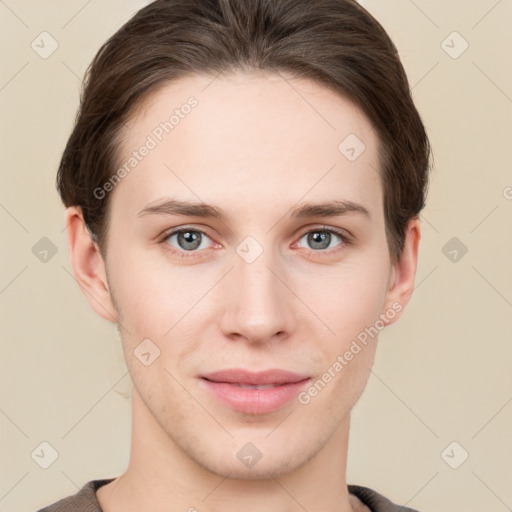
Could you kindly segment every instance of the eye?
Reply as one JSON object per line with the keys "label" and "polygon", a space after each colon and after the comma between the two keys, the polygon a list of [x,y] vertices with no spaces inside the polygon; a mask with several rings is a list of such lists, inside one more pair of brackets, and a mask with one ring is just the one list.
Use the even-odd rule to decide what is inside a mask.
{"label": "eye", "polygon": [[[305,238],[308,245],[310,249],[316,252],[323,252],[338,247],[350,244],[349,238],[341,231],[333,228],[324,227],[312,229],[302,234],[301,238],[299,241]],[[340,240],[342,244],[336,244],[336,239]]]}
{"label": "eye", "polygon": [[194,256],[194,253],[201,249],[205,249],[211,247],[204,242],[210,239],[204,231],[190,228],[181,228],[181,229],[170,232],[163,237],[162,241],[166,249],[182,257],[187,257],[187,253],[191,253],[190,256]]}
{"label": "eye", "polygon": [[[200,229],[184,227],[170,232],[163,236],[161,242],[166,250],[180,257],[196,257],[201,250],[210,248],[215,245],[207,234]],[[310,251],[323,254],[338,250],[351,243],[350,237],[340,230],[328,227],[319,227],[307,231],[302,234],[300,240],[296,244],[300,245],[300,241],[304,238],[309,246]],[[340,243],[336,244],[337,239]]]}

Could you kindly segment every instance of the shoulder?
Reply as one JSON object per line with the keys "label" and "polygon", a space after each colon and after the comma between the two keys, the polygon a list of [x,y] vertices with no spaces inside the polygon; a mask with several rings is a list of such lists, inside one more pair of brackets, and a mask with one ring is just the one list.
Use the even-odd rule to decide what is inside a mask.
{"label": "shoulder", "polygon": [[92,480],[86,483],[76,494],[65,497],[56,502],[45,507],[36,512],[102,512],[102,510],[97,499],[96,494],[97,489],[113,480],[113,478],[107,479]]}
{"label": "shoulder", "polygon": [[374,490],[364,486],[348,484],[349,493],[354,495],[372,511],[370,512],[420,512],[415,509],[410,508],[396,504],[381,494]]}

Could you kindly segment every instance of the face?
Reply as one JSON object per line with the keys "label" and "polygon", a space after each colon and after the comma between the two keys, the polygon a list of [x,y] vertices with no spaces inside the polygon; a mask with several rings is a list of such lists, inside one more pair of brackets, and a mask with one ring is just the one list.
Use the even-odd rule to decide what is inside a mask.
{"label": "face", "polygon": [[[191,77],[169,84],[154,93],[128,125],[119,153],[121,164],[129,162],[121,181],[110,191],[111,210],[106,266],[109,287],[115,306],[127,365],[141,406],[135,413],[151,418],[165,439],[202,467],[221,475],[255,478],[297,469],[334,439],[366,385],[375,352],[377,335],[368,336],[368,328],[382,327],[382,315],[396,319],[399,307],[391,305],[387,294],[394,276],[386,242],[382,184],[379,176],[378,139],[368,120],[353,104],[316,83],[273,75],[235,75],[221,78]],[[210,383],[203,377],[229,368],[257,372],[279,369],[294,373],[295,377],[270,375],[274,388],[246,389],[227,383],[225,375]],[[260,453],[262,458],[252,467],[241,462]],[[201,208],[179,208],[177,202],[198,203]],[[251,378],[232,374],[233,381]],[[330,208],[305,208],[326,203]]]}

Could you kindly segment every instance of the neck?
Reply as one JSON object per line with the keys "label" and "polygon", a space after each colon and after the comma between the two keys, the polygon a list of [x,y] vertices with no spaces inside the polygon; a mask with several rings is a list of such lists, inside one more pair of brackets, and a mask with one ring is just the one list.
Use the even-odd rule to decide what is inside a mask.
{"label": "neck", "polygon": [[278,474],[267,473],[268,477],[260,479],[237,479],[211,472],[191,458],[158,424],[134,388],[132,388],[132,439],[129,465],[125,473],[97,491],[97,497],[103,512],[134,512],[144,510],[155,512],[193,511],[210,512],[214,511],[233,512],[241,510],[248,512],[302,512],[309,509],[318,512],[355,512],[360,502],[354,496],[349,495],[346,483],[346,467],[350,416],[346,418],[325,445],[318,450],[316,455],[294,470]]}

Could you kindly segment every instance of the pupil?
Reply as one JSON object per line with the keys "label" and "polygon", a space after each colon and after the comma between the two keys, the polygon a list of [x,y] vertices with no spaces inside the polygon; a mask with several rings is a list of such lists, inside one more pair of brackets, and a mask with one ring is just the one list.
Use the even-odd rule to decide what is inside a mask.
{"label": "pupil", "polygon": [[324,249],[329,246],[330,238],[330,233],[324,232],[315,232],[310,235],[310,236],[312,240],[312,245],[316,244],[320,244],[320,247],[315,247],[319,249]]}
{"label": "pupil", "polygon": [[[193,249],[197,248],[200,244],[197,243],[199,239],[199,233],[191,232],[186,231],[188,232],[183,232],[179,234],[179,241],[182,246],[187,249]],[[191,244],[192,246],[188,245]]]}

